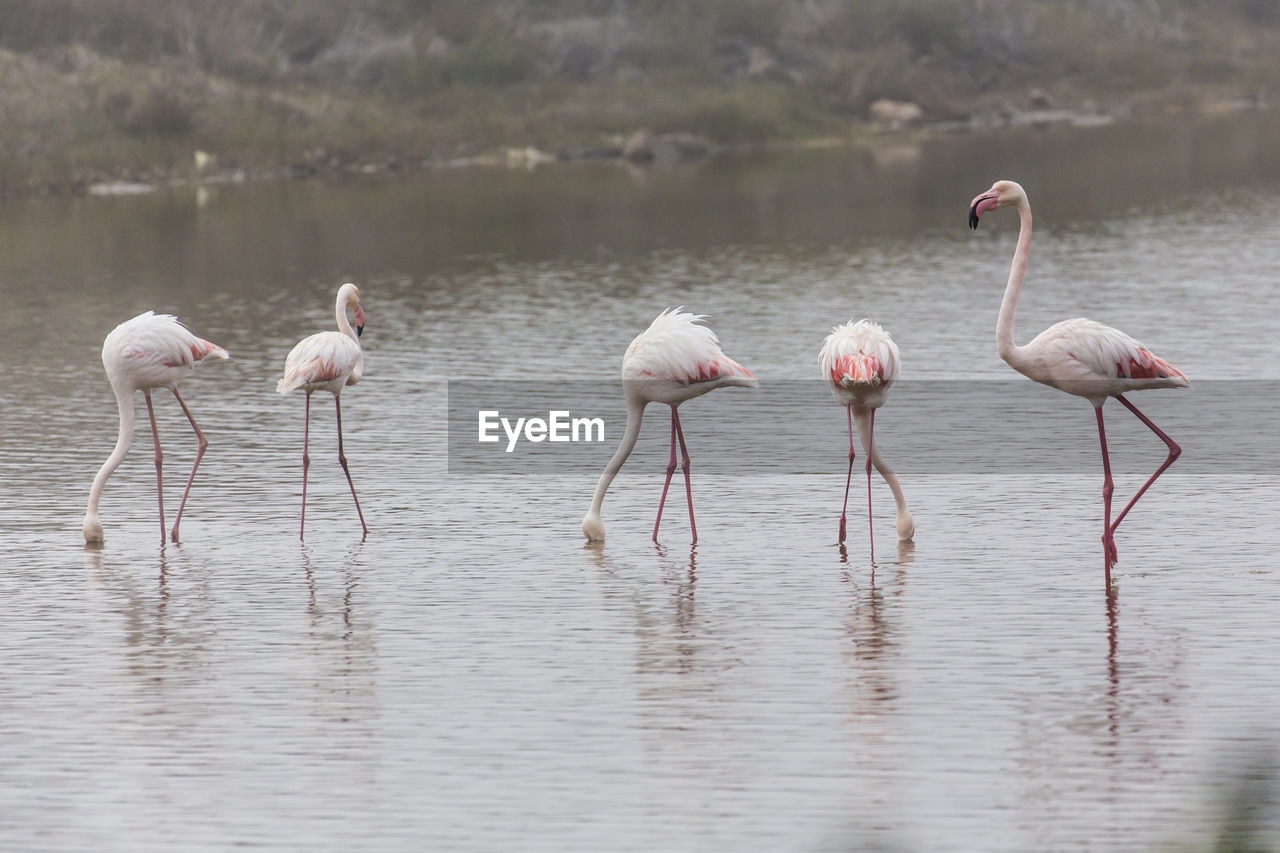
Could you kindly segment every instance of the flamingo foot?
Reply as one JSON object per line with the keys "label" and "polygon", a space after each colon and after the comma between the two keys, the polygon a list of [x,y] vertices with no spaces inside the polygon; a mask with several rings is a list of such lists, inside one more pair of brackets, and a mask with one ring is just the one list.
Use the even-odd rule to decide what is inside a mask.
{"label": "flamingo foot", "polygon": [[1118,563],[1118,552],[1112,535],[1108,534],[1104,534],[1102,538],[1104,549],[1104,556],[1105,568],[1109,571],[1112,567]]}

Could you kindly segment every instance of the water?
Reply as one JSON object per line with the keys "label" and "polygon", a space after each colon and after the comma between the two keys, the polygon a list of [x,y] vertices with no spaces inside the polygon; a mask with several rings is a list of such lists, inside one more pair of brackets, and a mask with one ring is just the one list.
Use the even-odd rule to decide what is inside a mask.
{"label": "water", "polygon": [[[698,453],[718,437],[709,398],[684,408],[701,537],[693,550],[678,489],[658,549],[648,539],[662,468],[637,458],[623,469],[605,506],[608,543],[584,548],[577,529],[597,477],[593,465],[472,474],[449,470],[446,436],[448,380],[598,380],[609,395],[624,345],[667,304],[709,313],[727,349],[768,384],[813,377],[817,346],[832,323],[869,313],[887,324],[903,348],[904,380],[1007,379],[991,340],[1017,217],[992,214],[976,236],[965,227],[968,200],[1002,176],[1026,185],[1038,223],[1018,338],[1068,316],[1088,315],[1132,332],[1198,382],[1277,379],[1275,233],[1280,197],[1274,116],[1226,121],[942,138],[917,146],[733,155],[674,173],[631,174],[611,163],[519,172],[466,171],[220,188],[136,198],[12,201],[0,215],[1,405],[0,592],[0,847],[56,850],[351,849],[742,850],[1200,849],[1219,837],[1238,781],[1276,747],[1280,590],[1273,568],[1278,487],[1272,470],[1178,462],[1121,527],[1114,594],[1102,589],[1098,464],[1002,470],[900,465],[918,532],[914,550],[894,547],[889,493],[876,485],[877,567],[870,565],[859,503],[846,552],[834,547],[844,415],[827,400],[804,417],[830,419],[829,459]],[[97,353],[109,328],[144,308],[177,313],[234,357],[195,370],[183,392],[211,442],[183,522],[183,544],[160,545],[149,440],[144,432],[103,496],[104,548],[84,549],[79,529],[90,480],[113,444],[117,417]],[[307,544],[297,542],[302,399],[277,397],[272,386],[294,340],[332,325],[332,294],[343,279],[359,281],[368,315],[365,380],[343,396],[346,448],[372,533],[363,543],[336,456],[331,403],[315,398]],[[190,430],[172,399],[156,394],[171,514],[195,450]],[[1129,493],[1162,456],[1118,406],[1107,417],[1146,449],[1117,463],[1119,494]],[[1199,390],[1136,394],[1138,405],[1193,407],[1182,428],[1212,432],[1233,415],[1196,408]],[[1049,395],[1065,426],[1046,446],[1097,442],[1087,405]],[[884,408],[876,435],[910,458],[911,409],[908,395]],[[1262,839],[1280,845],[1276,801],[1263,787]],[[994,418],[1012,419],[1032,406],[1009,384]],[[661,453],[665,424],[655,410],[645,436]],[[953,429],[958,446],[983,441],[980,430]]]}

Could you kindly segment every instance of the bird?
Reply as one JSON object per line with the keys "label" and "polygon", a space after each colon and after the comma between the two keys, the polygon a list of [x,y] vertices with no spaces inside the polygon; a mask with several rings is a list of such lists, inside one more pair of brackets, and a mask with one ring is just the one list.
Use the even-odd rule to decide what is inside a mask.
{"label": "bird", "polygon": [[[1119,559],[1113,535],[1121,522],[1159,476],[1181,455],[1181,447],[1123,395],[1130,391],[1154,388],[1183,388],[1191,384],[1185,374],[1126,333],[1090,319],[1077,318],[1055,323],[1022,347],[1015,344],[1013,330],[1016,307],[1027,269],[1032,231],[1032,214],[1025,190],[1015,182],[1002,179],[970,201],[969,224],[973,230],[988,211],[1014,206],[1020,215],[1020,230],[999,315],[996,334],[998,355],[1014,369],[1032,379],[1088,400],[1095,409],[1104,473],[1104,527],[1102,536],[1106,584],[1110,588],[1111,569]],[[1102,407],[1109,397],[1114,397],[1165,443],[1168,451],[1166,459],[1136,492],[1116,518],[1111,521],[1111,501],[1114,490],[1107,447]]]}
{"label": "bird", "polygon": [[625,431],[618,448],[600,476],[590,508],[582,522],[582,532],[589,541],[603,541],[605,537],[601,508],[608,487],[632,451],[639,434],[645,407],[652,402],[667,404],[671,410],[671,451],[652,536],[656,543],[666,495],[676,467],[676,442],[680,445],[693,544],[697,542],[690,477],[690,460],[677,411],[681,403],[725,386],[756,387],[759,383],[748,370],[725,354],[714,331],[703,322],[707,317],[686,312],[680,307],[666,309],[656,317],[647,329],[632,340],[622,359],[622,376],[628,413]]}
{"label": "bird", "polygon": [[823,378],[837,401],[846,407],[848,415],[849,443],[849,461],[844,502],[839,524],[838,542],[844,543],[846,536],[846,511],[855,453],[853,434],[855,420],[867,459],[866,464],[868,507],[868,520],[871,554],[874,561],[874,536],[871,517],[871,471],[873,463],[892,491],[897,507],[896,528],[900,542],[911,542],[914,535],[914,520],[906,504],[898,478],[881,456],[873,441],[875,411],[885,403],[891,386],[897,380],[900,358],[899,349],[888,332],[870,319],[862,319],[835,326],[823,342],[818,359]]}
{"label": "bird", "polygon": [[135,421],[133,396],[136,391],[142,391],[146,402],[153,438],[161,534],[162,542],[166,534],[163,503],[162,456],[151,395],[152,390],[162,388],[171,390],[195,432],[198,442],[197,452],[170,536],[173,542],[178,543],[180,520],[199,464],[209,443],[178,390],[178,385],[194,365],[208,358],[227,359],[229,355],[225,349],[193,334],[174,316],[146,311],[116,326],[105,338],[102,349],[102,361],[117,401],[120,421],[118,438],[115,447],[94,478],[82,527],[85,543],[100,543],[105,539],[97,508],[106,482],[128,453],[133,441]]}
{"label": "bird", "polygon": [[[306,400],[304,419],[302,510],[300,525],[300,539],[304,537],[307,477],[310,460],[308,452],[310,396],[314,391],[328,391],[334,395],[338,438],[338,459],[349,484],[364,536],[368,533],[343,448],[340,396],[343,387],[359,382],[363,374],[363,355],[360,340],[366,320],[357,285],[347,282],[337,292],[335,311],[338,331],[325,331],[308,336],[296,344],[287,356],[283,375],[277,384],[277,391],[284,396],[299,388],[305,392]],[[355,323],[354,331],[348,320],[347,310],[353,308]]]}

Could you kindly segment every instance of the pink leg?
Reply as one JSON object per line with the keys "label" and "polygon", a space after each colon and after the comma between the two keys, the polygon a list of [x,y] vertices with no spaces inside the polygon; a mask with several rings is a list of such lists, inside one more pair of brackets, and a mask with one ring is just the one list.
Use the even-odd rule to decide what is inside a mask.
{"label": "pink leg", "polygon": [[1111,525],[1110,530],[1112,534],[1130,510],[1159,476],[1181,455],[1181,447],[1161,430],[1132,404],[1121,395],[1117,395],[1116,399],[1131,411],[1167,445],[1169,452],[1165,461],[1147,480],[1119,514]]}
{"label": "pink leg", "polygon": [[162,466],[162,455],[150,391],[144,392],[154,443],[154,460],[156,469],[158,501],[162,542],[165,540],[167,531],[164,518],[163,501]]}
{"label": "pink leg", "polygon": [[1104,473],[1103,497],[1104,501],[1104,531],[1102,538],[1104,549],[1104,563],[1106,582],[1110,589],[1110,569],[1119,560],[1111,528],[1111,503],[1114,490],[1114,485],[1110,467],[1106,441],[1102,406],[1095,409],[1098,426]]}
{"label": "pink leg", "polygon": [[673,406],[672,411],[674,425],[681,449],[682,459],[682,468],[686,484],[686,492],[693,544],[697,543],[697,535],[692,498],[690,473],[691,461],[687,449],[676,409]]}
{"label": "pink leg", "polygon": [[868,513],[868,522],[870,542],[870,554],[872,563],[874,564],[874,538],[872,518],[871,483],[872,457],[874,450],[873,438],[874,434],[874,416],[875,412],[873,408],[870,413],[868,432],[868,449],[866,465]]}
{"label": "pink leg", "polygon": [[311,392],[307,391],[305,400],[304,429],[304,444],[302,461],[303,465],[302,506],[300,529],[300,541],[304,538],[307,483],[307,475],[310,463],[308,451],[309,431],[309,407]]}
{"label": "pink leg", "polygon": [[198,439],[198,449],[190,476],[189,476],[171,534],[171,540],[175,543],[179,542],[178,534],[181,517],[199,464],[208,446],[208,442],[176,388],[172,390],[194,430]]}
{"label": "pink leg", "polygon": [[666,470],[666,476],[653,531],[652,539],[656,543],[662,513],[670,482],[676,467],[676,408],[672,405],[671,447],[669,463]]}
{"label": "pink leg", "polygon": [[847,407],[849,443],[848,463],[849,461],[846,483],[846,488],[839,525],[838,543],[843,544],[846,538],[846,525],[847,503],[850,489],[852,469],[855,458],[852,413],[852,408],[851,404]]}
{"label": "pink leg", "polygon": [[362,527],[363,535],[367,536],[368,532],[349,471],[348,463],[343,450],[340,403],[340,398],[335,394],[335,402],[337,423],[338,439],[339,461],[348,481]]}

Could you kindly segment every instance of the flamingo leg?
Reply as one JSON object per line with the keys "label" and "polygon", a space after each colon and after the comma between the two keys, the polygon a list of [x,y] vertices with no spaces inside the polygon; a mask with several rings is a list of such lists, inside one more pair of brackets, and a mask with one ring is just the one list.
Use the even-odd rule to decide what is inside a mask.
{"label": "flamingo leg", "polygon": [[1104,564],[1107,584],[1110,588],[1110,569],[1118,561],[1118,557],[1111,526],[1111,505],[1114,487],[1107,448],[1102,407],[1100,406],[1095,409],[1098,426],[1104,473],[1104,483],[1102,492],[1104,503],[1104,531],[1102,537],[1102,541],[1104,548]]}
{"label": "flamingo leg", "polygon": [[653,531],[652,540],[656,543],[662,513],[670,482],[676,467],[676,449],[677,433],[676,408],[672,405],[671,445],[669,463],[666,470],[666,476]]}
{"label": "flamingo leg", "polygon": [[198,448],[194,463],[186,485],[170,536],[172,542],[179,543],[179,538],[178,534],[181,517],[198,467],[208,445],[208,441],[198,425],[188,407],[175,387],[173,392],[183,411],[187,417],[198,439]]}
{"label": "flamingo leg", "polygon": [[679,441],[682,457],[682,468],[686,485],[686,492],[693,544],[697,543],[697,535],[692,497],[690,472],[691,462],[676,409],[673,405],[672,410],[674,427]]}
{"label": "flamingo leg", "polygon": [[338,456],[340,464],[348,481],[362,527],[363,536],[367,536],[368,530],[365,523],[348,466],[348,462],[343,450],[340,403],[340,399],[335,393],[335,406],[338,436]]}
{"label": "flamingo leg", "polygon": [[1169,451],[1167,458],[1140,488],[1112,523],[1109,530],[1112,534],[1131,509],[1154,482],[1181,454],[1181,447],[1172,439],[1160,429],[1131,403],[1121,395],[1117,395],[1116,399],[1132,412],[1165,443]]}
{"label": "flamingo leg", "polygon": [[144,396],[146,402],[154,444],[154,458],[157,480],[157,491],[162,543],[166,537],[166,527],[164,518],[163,499],[162,466],[163,455],[160,444],[150,391],[146,389]]}
{"label": "flamingo leg", "polygon": [[308,451],[309,431],[309,408],[311,392],[307,391],[305,400],[304,419],[304,441],[302,461],[303,472],[302,493],[302,506],[300,528],[300,541],[304,538],[307,483],[307,475],[310,463]]}
{"label": "flamingo leg", "polygon": [[850,488],[852,469],[855,458],[852,412],[852,404],[847,406],[849,443],[848,468],[844,501],[839,523],[838,544],[844,544],[846,536],[846,523],[847,505]]}
{"label": "flamingo leg", "polygon": [[870,413],[867,443],[868,447],[866,465],[867,487],[868,522],[871,560],[874,565],[874,538],[872,516],[871,483],[872,458],[874,454],[874,422],[875,408]]}

